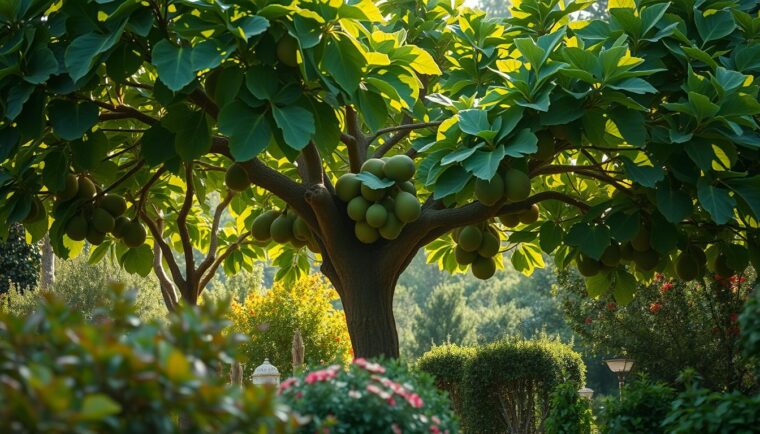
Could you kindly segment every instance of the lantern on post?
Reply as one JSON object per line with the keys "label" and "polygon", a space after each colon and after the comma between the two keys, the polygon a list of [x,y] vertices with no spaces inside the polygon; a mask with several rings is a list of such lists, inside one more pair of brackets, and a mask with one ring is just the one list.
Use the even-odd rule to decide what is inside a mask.
{"label": "lantern on post", "polygon": [[277,368],[270,363],[268,358],[265,358],[265,361],[255,369],[252,378],[252,383],[256,385],[264,385],[269,384],[274,385],[278,385],[280,381],[280,374]]}
{"label": "lantern on post", "polygon": [[587,387],[582,388],[578,390],[578,395],[583,398],[590,400],[592,399],[594,392],[593,390]]}
{"label": "lantern on post", "polygon": [[619,398],[622,399],[622,391],[625,383],[625,379],[627,375],[631,370],[634,363],[634,360],[626,358],[617,358],[613,359],[604,360],[610,370],[618,377],[619,389]]}

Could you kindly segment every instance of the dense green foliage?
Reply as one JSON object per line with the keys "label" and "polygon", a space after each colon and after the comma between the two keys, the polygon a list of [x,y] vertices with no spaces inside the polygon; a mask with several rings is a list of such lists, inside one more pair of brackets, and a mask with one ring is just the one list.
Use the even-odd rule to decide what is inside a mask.
{"label": "dense green foliage", "polygon": [[589,298],[582,280],[568,273],[561,278],[559,294],[570,325],[585,346],[594,354],[607,355],[625,354],[635,360],[635,371],[649,374],[651,379],[674,384],[682,370],[691,367],[703,377],[703,386],[719,391],[728,389],[749,390],[758,388],[757,378],[753,372],[753,363],[742,355],[738,317],[756,281],[756,273],[749,269],[747,273],[728,278],[708,279],[688,283],[659,276],[649,285],[642,285],[637,289],[635,298],[626,306],[617,305],[611,297]]}
{"label": "dense green foliage", "polygon": [[299,430],[304,434],[323,432],[350,434],[396,434],[400,433],[427,434],[458,433],[458,426],[449,407],[450,403],[443,393],[436,389],[431,378],[418,372],[412,373],[403,365],[397,362],[377,363],[357,358],[346,368],[339,365],[333,365],[313,370],[302,375],[285,380],[279,385],[280,395],[294,411],[311,416],[311,420]]}
{"label": "dense green foliage", "polygon": [[277,283],[270,289],[262,289],[252,288],[241,302],[233,301],[230,309],[229,316],[232,322],[232,330],[250,336],[249,340],[241,344],[240,351],[244,358],[244,365],[247,379],[252,374],[253,370],[267,358],[285,376],[291,374],[293,367],[291,351],[295,330],[300,330],[305,349],[305,364],[314,366],[326,363],[346,361],[351,360],[351,348],[343,312],[335,308],[333,303],[337,301],[337,295],[321,276],[314,274],[302,278],[292,285]]}
{"label": "dense green foliage", "polygon": [[[69,308],[79,313],[86,321],[96,321],[103,312],[99,306],[105,306],[111,301],[111,294],[107,288],[112,284],[118,284],[128,289],[136,291],[136,296],[134,301],[136,314],[143,321],[166,318],[166,313],[156,279],[152,276],[144,277],[128,273],[108,259],[91,265],[83,255],[69,260],[59,260],[56,265],[54,282],[46,291]],[[0,309],[21,317],[29,315],[39,307],[41,293],[28,291],[23,294],[13,291],[2,298],[3,302]]]}
{"label": "dense green foliage", "polygon": [[[704,433],[709,434],[748,434],[755,433],[760,425],[760,394],[747,395],[737,391],[722,393],[716,392],[700,386],[698,381],[693,378],[686,378],[686,389],[673,401],[671,411],[663,421],[664,431],[670,434]],[[693,376],[692,372],[684,377]]]}
{"label": "dense green foliage", "polygon": [[607,400],[603,414],[600,416],[602,433],[617,434],[633,434],[640,433],[663,434],[669,432],[662,427],[663,422],[668,414],[671,403],[676,397],[676,391],[663,383],[654,383],[645,378],[639,378],[625,386],[621,400],[613,396]]}
{"label": "dense green foliage", "polygon": [[578,391],[575,384],[569,383],[558,385],[552,393],[551,398],[549,413],[545,421],[545,434],[591,434],[592,426],[592,415],[589,400],[579,396]]}
{"label": "dense green foliage", "polygon": [[[0,431],[7,433],[45,432],[50,433],[145,433],[214,432],[223,433],[290,432],[294,422],[277,402],[272,389],[244,388],[228,385],[226,377],[218,375],[235,358],[240,336],[222,333],[228,324],[222,308],[209,303],[201,309],[184,309],[170,315],[169,323],[141,322],[134,305],[134,292],[117,292],[107,307],[101,305],[102,312],[96,324],[88,321],[79,313],[53,297],[48,297],[40,307],[37,315],[22,317],[0,313],[0,394],[3,404],[0,408]],[[179,431],[177,419],[182,414],[185,430]]]}
{"label": "dense green foliage", "polygon": [[[578,389],[585,381],[585,367],[579,355],[569,347],[557,341],[543,338],[529,341],[507,339],[470,350],[457,347],[444,347],[436,348],[421,357],[419,367],[436,378],[436,383],[456,397],[461,396],[461,415],[463,428],[472,433],[492,433],[513,432],[532,433],[539,432],[548,413],[551,393],[559,384],[567,383]],[[460,407],[455,398],[455,408]],[[464,374],[455,378],[456,373]]]}
{"label": "dense green foliage", "polygon": [[36,287],[39,278],[40,266],[40,252],[37,246],[26,242],[23,226],[19,224],[11,226],[7,237],[4,241],[0,240],[0,294],[6,294],[12,287],[17,291],[22,292]]}
{"label": "dense green foliage", "polygon": [[[319,260],[343,298],[347,312],[374,301],[361,293],[355,274],[361,258],[392,276],[375,282],[384,298],[392,299],[395,279],[423,246],[431,259],[449,271],[470,269],[479,278],[489,278],[502,263],[501,251],[510,250],[512,266],[526,274],[543,266],[542,252],[552,255],[560,269],[575,263],[593,295],[612,294],[620,305],[631,300],[637,281],[649,281],[656,271],[692,279],[716,267],[725,275],[760,260],[757,220],[760,216],[757,125],[760,21],[754,0],[613,1],[603,20],[570,21],[593,1],[526,0],[513,2],[508,19],[493,19],[449,1],[299,1],[287,5],[269,1],[113,0],[12,0],[0,10],[0,107],[0,223],[23,222],[35,241],[48,232],[56,254],[66,256],[85,240],[99,247],[91,253],[96,260],[111,252],[128,271],[144,274],[155,271],[170,309],[181,300],[194,304],[218,268],[235,273],[269,254],[280,268],[278,278],[293,281]],[[364,352],[398,354],[387,302],[373,324],[387,338],[376,346],[360,345]],[[362,194],[364,220],[354,225],[341,198]],[[405,224],[378,236],[390,208]],[[351,179],[347,196],[340,195],[338,179]],[[364,341],[369,334],[357,325],[351,334]],[[221,227],[219,217],[229,210],[232,217]],[[266,210],[266,224],[251,225]],[[182,271],[174,252],[185,258]]]}

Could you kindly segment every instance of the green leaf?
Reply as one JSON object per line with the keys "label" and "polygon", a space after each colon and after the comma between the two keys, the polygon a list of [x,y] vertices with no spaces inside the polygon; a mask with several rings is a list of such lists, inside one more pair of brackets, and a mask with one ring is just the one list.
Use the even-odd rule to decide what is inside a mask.
{"label": "green leaf", "polygon": [[585,223],[577,223],[571,227],[565,239],[569,245],[579,247],[581,252],[594,259],[599,260],[605,250],[610,244],[610,231],[606,226],[600,225],[593,225]]}
{"label": "green leaf", "polygon": [[73,161],[79,168],[87,170],[94,170],[99,166],[107,155],[109,148],[108,136],[100,130],[88,133],[81,139],[73,141],[69,144],[72,153]]}
{"label": "green leaf", "polygon": [[659,167],[645,166],[640,166],[634,163],[633,161],[626,157],[621,157],[628,177],[637,183],[645,187],[654,188],[657,183],[663,179],[664,179],[665,173],[663,169]]}
{"label": "green leaf", "polygon": [[144,277],[149,275],[152,271],[153,253],[150,247],[146,244],[136,248],[130,248],[121,256],[120,261],[125,270],[130,273],[139,275]]}
{"label": "green leaf", "polygon": [[653,213],[651,217],[652,223],[650,233],[650,244],[653,249],[661,254],[666,255],[674,249],[678,243],[679,234],[677,226],[667,221],[663,216],[658,213]]}
{"label": "green leaf", "polygon": [[424,75],[440,75],[441,71],[431,55],[425,50],[419,47],[412,45],[405,45],[396,49],[393,55],[394,59],[401,58],[409,63],[407,64],[418,73]]}
{"label": "green leaf", "polygon": [[271,128],[266,115],[258,113],[242,102],[236,101],[226,106],[220,111],[218,124],[221,132],[230,138],[229,147],[233,158],[237,161],[248,161],[255,157],[267,147],[272,136]]}
{"label": "green leaf", "polygon": [[750,208],[756,219],[760,220],[760,175],[747,178],[735,178],[724,181],[726,185],[734,191]]}
{"label": "green leaf", "polygon": [[82,408],[79,414],[79,419],[92,421],[104,419],[109,416],[115,415],[121,412],[121,406],[105,394],[89,394],[83,399]]}
{"label": "green leaf", "polygon": [[152,63],[157,69],[159,78],[169,89],[175,92],[180,90],[195,79],[195,74],[192,62],[192,47],[177,47],[167,40],[162,40],[154,45],[152,52]]}
{"label": "green leaf", "polygon": [[539,244],[542,250],[548,254],[552,253],[561,243],[564,235],[564,232],[560,226],[552,221],[546,221],[540,228],[539,235],[540,239]]}
{"label": "green leaf", "polygon": [[611,278],[608,273],[600,273],[596,275],[585,279],[586,288],[589,296],[594,298],[598,298],[605,294],[609,290],[612,285]]}
{"label": "green leaf", "polygon": [[257,98],[261,100],[271,100],[277,93],[279,89],[279,81],[276,72],[271,68],[263,66],[254,66],[247,71],[245,79],[247,89]]}
{"label": "green leaf", "polygon": [[270,23],[266,18],[256,15],[252,16],[248,15],[232,23],[232,26],[240,30],[237,35],[241,36],[243,40],[247,41],[251,37],[264,33],[269,27]]}
{"label": "green leaf", "polygon": [[376,93],[367,91],[361,91],[356,93],[358,94],[358,101],[359,110],[366,124],[372,133],[383,127],[388,118],[388,112],[385,100],[383,97]]}
{"label": "green leaf", "polygon": [[613,294],[617,304],[624,306],[628,305],[633,299],[637,282],[634,276],[624,270],[618,270],[615,274],[615,285],[613,290]]}
{"label": "green leaf", "polygon": [[736,25],[733,16],[729,10],[720,10],[718,11],[712,11],[713,13],[706,15],[701,12],[695,10],[694,17],[694,21],[696,25],[698,33],[704,42],[720,39],[730,34],[736,29]]}
{"label": "green leaf", "polygon": [[735,199],[730,196],[728,190],[712,186],[705,178],[700,178],[697,185],[697,192],[700,203],[705,210],[707,210],[714,222],[720,225],[725,224],[731,220],[733,215],[733,210],[736,204]]}
{"label": "green leaf", "polygon": [[689,92],[689,102],[698,121],[710,118],[716,115],[720,110],[721,107],[711,102],[709,98],[701,94],[694,92]]}
{"label": "green leaf", "polygon": [[118,41],[121,36],[122,26],[118,31],[113,33],[104,35],[95,33],[89,33],[78,37],[70,43],[65,52],[64,61],[66,67],[72,80],[76,82],[90,71],[99,55],[112,48]]}
{"label": "green leaf", "polygon": [[646,81],[640,78],[629,78],[618,82],[614,84],[608,84],[605,86],[616,90],[627,91],[633,93],[640,94],[653,93],[657,93],[657,89],[650,84]]}
{"label": "green leaf", "polygon": [[[26,72],[24,75],[24,80],[33,84],[41,84],[48,80],[50,76],[58,71],[59,65],[53,52],[47,46],[40,46],[30,53],[27,61]],[[0,71],[0,77],[2,74]]]}
{"label": "green leaf", "polygon": [[500,163],[503,159],[505,155],[504,146],[499,146],[491,151],[477,151],[462,163],[464,167],[476,177],[485,180],[491,180],[497,172]]}
{"label": "green leaf", "polygon": [[529,243],[520,243],[517,248],[512,253],[511,261],[515,269],[525,275],[530,276],[536,268],[544,268],[545,266],[541,250],[535,244]]}
{"label": "green leaf", "polygon": [[375,175],[371,173],[367,172],[361,172],[356,175],[356,179],[360,180],[365,186],[373,190],[379,190],[387,188],[393,186],[395,183],[395,181],[387,179],[381,179]]}
{"label": "green leaf", "polygon": [[106,65],[107,72],[109,77],[118,82],[122,82],[127,78],[136,73],[142,65],[143,60],[138,50],[128,43],[121,43],[109,56]]}
{"label": "green leaf", "polygon": [[680,190],[674,188],[667,184],[657,188],[656,195],[657,208],[670,223],[679,223],[693,212],[693,206],[690,196],[686,193]]}
{"label": "green leaf", "polygon": [[48,106],[48,115],[55,134],[65,140],[75,140],[81,138],[93,126],[97,123],[99,111],[97,105],[88,101],[77,102],[69,100],[54,100]]}
{"label": "green leaf", "polygon": [[174,143],[176,152],[183,160],[188,161],[198,158],[205,154],[210,150],[212,140],[210,126],[205,112],[201,110],[192,110],[186,106],[174,106],[162,120],[162,125],[174,133],[175,137]]}
{"label": "green leaf", "polygon": [[544,62],[545,56],[547,52],[536,44],[531,38],[519,38],[514,40],[514,43],[522,55],[535,70],[539,71]]}
{"label": "green leaf", "polygon": [[5,110],[5,114],[6,118],[12,121],[20,114],[24,105],[34,91],[35,87],[27,83],[20,82],[9,89]]}
{"label": "green leaf", "polygon": [[57,192],[63,190],[65,186],[65,178],[68,171],[68,160],[65,153],[61,150],[52,150],[46,157],[44,161],[44,166],[42,170],[42,180],[44,184],[50,191]]}
{"label": "green leaf", "polygon": [[537,146],[538,140],[537,136],[528,128],[526,128],[517,133],[513,138],[509,139],[504,148],[504,153],[509,156],[516,158],[520,158],[526,155],[534,154],[538,150]]}
{"label": "green leaf", "polygon": [[236,67],[229,67],[222,70],[219,75],[216,84],[212,97],[219,107],[223,107],[235,100],[239,92],[244,79],[244,75],[241,69]]}
{"label": "green leaf", "polygon": [[279,107],[275,106],[272,108],[275,121],[282,132],[286,144],[293,149],[299,151],[306,147],[315,132],[315,125],[314,118],[311,112],[304,108],[299,106],[294,105],[286,107]]}
{"label": "green leaf", "polygon": [[156,166],[165,162],[177,156],[174,144],[175,138],[173,133],[160,125],[154,125],[144,132],[140,142],[140,156],[151,166]]}
{"label": "green leaf", "polygon": [[349,94],[352,94],[357,89],[362,76],[362,69],[366,64],[366,60],[360,51],[348,37],[344,36],[333,35],[327,42],[325,46],[325,52],[322,61],[322,68],[330,74],[337,82],[339,86]]}
{"label": "green leaf", "polygon": [[234,50],[234,45],[228,45],[216,39],[206,39],[192,48],[191,53],[191,62],[193,71],[198,71],[215,68],[219,66],[221,62],[230,56]]}
{"label": "green leaf", "polygon": [[606,222],[610,228],[610,231],[613,238],[622,243],[632,240],[640,230],[640,216],[639,211],[629,214],[619,211],[610,215]]}
{"label": "green leaf", "polygon": [[103,259],[108,252],[111,246],[111,241],[105,241],[96,247],[92,251],[91,249],[90,255],[88,259],[88,264],[93,265],[97,263],[102,259]]}
{"label": "green leaf", "polygon": [[448,167],[438,178],[436,181],[434,189],[434,199],[440,199],[459,192],[465,187],[471,178],[470,174],[462,167],[457,165]]}
{"label": "green leaf", "polygon": [[478,109],[467,109],[459,112],[457,116],[459,120],[458,124],[461,131],[467,134],[476,136],[481,132],[490,130],[491,126],[488,120],[488,114],[486,111]]}

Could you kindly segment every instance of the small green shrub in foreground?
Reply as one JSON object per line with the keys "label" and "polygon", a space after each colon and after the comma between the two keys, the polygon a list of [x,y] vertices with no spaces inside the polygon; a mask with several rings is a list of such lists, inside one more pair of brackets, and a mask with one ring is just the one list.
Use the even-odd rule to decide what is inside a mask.
{"label": "small green shrub in foreground", "polygon": [[0,312],[0,433],[172,433],[179,432],[177,420],[181,414],[185,432],[222,434],[262,432],[283,433],[292,431],[295,419],[278,405],[273,390],[228,385],[226,376],[220,374],[237,356],[232,349],[236,348],[241,336],[222,332],[228,325],[222,305],[209,303],[199,308],[185,308],[171,314],[167,325],[153,321],[142,323],[136,313],[134,293],[117,289],[108,309],[100,308],[95,322],[88,322],[81,314],[49,295],[35,313],[24,317]]}
{"label": "small green shrub in foreground", "polygon": [[592,425],[592,415],[589,400],[579,396],[577,389],[573,383],[566,383],[558,386],[551,394],[550,411],[545,423],[545,434],[590,434]]}
{"label": "small green shrub in foreground", "polygon": [[602,416],[602,433],[617,434],[633,434],[642,433],[655,434],[668,432],[661,427],[662,421],[666,418],[672,402],[676,395],[675,390],[662,383],[656,383],[649,381],[646,377],[642,377],[625,386],[623,390],[622,399],[615,397],[608,400]]}

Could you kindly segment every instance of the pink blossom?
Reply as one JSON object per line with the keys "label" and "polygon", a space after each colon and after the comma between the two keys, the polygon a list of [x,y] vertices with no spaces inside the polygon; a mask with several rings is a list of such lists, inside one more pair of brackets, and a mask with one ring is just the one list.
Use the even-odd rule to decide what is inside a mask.
{"label": "pink blossom", "polygon": [[371,373],[380,374],[385,373],[385,368],[379,364],[370,362],[363,358],[356,358],[353,363],[361,368],[366,370]]}
{"label": "pink blossom", "polygon": [[313,384],[316,382],[328,381],[336,377],[337,373],[340,368],[337,364],[324,369],[315,371],[309,373],[305,378],[305,382],[308,384]]}
{"label": "pink blossom", "polygon": [[431,434],[441,434],[441,432],[440,428],[436,425],[432,425],[430,428],[430,430]]}
{"label": "pink blossom", "polygon": [[395,400],[392,396],[387,399],[387,403],[392,407],[396,405],[396,401]]}
{"label": "pink blossom", "polygon": [[391,428],[393,433],[396,434],[402,434],[402,431],[400,427],[395,423],[391,425]]}
{"label": "pink blossom", "polygon": [[413,408],[421,408],[424,404],[423,400],[415,393],[413,393],[405,397],[406,399]]}
{"label": "pink blossom", "polygon": [[298,379],[293,377],[292,377],[285,380],[280,384],[278,389],[278,393],[281,393],[286,390],[295,385],[298,385]]}
{"label": "pink blossom", "polygon": [[439,425],[441,424],[441,420],[436,416],[432,416],[431,419],[433,423]]}
{"label": "pink blossom", "polygon": [[387,400],[391,395],[377,386],[372,384],[370,384],[366,386],[366,390],[369,392],[378,396],[384,400]]}

